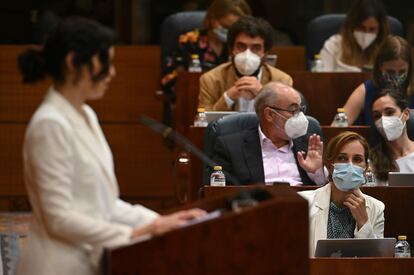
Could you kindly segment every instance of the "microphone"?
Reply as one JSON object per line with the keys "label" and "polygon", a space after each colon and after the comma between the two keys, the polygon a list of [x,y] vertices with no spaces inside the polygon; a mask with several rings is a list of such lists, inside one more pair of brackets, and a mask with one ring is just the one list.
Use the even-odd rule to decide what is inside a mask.
{"label": "microphone", "polygon": [[[218,164],[212,160],[203,152],[190,142],[187,138],[175,131],[171,128],[145,115],[141,115],[139,118],[140,123],[148,127],[154,131],[161,134],[165,138],[167,138],[184,147],[188,151],[198,158],[211,168],[212,168]],[[255,188],[251,190],[241,190],[235,195],[225,200],[225,209],[219,209],[220,211],[227,210],[238,212],[242,211],[245,208],[254,206],[263,201],[273,197],[269,191],[261,188]],[[224,170],[222,172],[226,172],[226,178],[234,184],[236,185],[240,185],[239,180],[228,172]],[[203,189],[200,187],[200,191],[201,198]]]}
{"label": "microphone", "polygon": [[[205,163],[208,167],[213,168],[218,165],[218,164],[211,159],[204,153],[194,145],[185,137],[172,129],[172,128],[165,125],[145,115],[140,115],[139,120],[140,123],[148,127],[154,131],[161,134],[165,138],[170,139],[176,143],[184,147],[184,149],[188,151],[194,155],[199,159]],[[239,181],[233,176],[229,173],[227,171],[223,170],[226,174],[227,179],[236,185],[239,185]]]}

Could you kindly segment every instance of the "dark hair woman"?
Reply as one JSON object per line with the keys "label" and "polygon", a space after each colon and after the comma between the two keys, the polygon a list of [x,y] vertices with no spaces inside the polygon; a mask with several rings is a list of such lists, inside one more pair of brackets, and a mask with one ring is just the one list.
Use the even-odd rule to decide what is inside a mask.
{"label": "dark hair woman", "polygon": [[111,151],[106,141],[95,113],[85,102],[103,97],[116,71],[112,63],[114,55],[114,35],[112,31],[95,22],[80,18],[68,18],[60,23],[48,37],[42,49],[28,49],[19,58],[19,65],[25,83],[34,83],[49,76],[53,83],[43,101],[32,117],[26,131],[23,149],[24,173],[26,186],[33,211],[33,218],[29,235],[24,252],[18,264],[17,274],[98,274],[97,260],[103,247],[124,244],[137,237],[149,234],[159,234],[182,225],[189,218],[203,215],[203,211],[194,209],[166,216],[162,216],[140,205],[132,205],[119,199],[119,194]]}
{"label": "dark hair woman", "polygon": [[408,138],[406,124],[410,117],[410,110],[406,98],[400,91],[385,89],[379,93],[373,101],[372,110],[372,114],[376,129],[375,133],[380,142],[372,149],[370,157],[374,174],[379,182],[386,183],[388,180],[388,172],[414,172],[414,142]]}
{"label": "dark hair woman", "polygon": [[[390,88],[400,90],[408,100],[410,108],[414,108],[414,99],[412,90],[413,80],[413,69],[412,48],[406,40],[397,36],[388,36],[379,51],[374,63],[373,75],[373,79],[367,80],[356,88],[349,97],[344,107],[346,113],[348,117],[348,123],[353,124],[357,122],[364,125],[371,125],[372,121],[371,110],[373,99],[383,88]],[[361,119],[357,118],[362,114]]]}

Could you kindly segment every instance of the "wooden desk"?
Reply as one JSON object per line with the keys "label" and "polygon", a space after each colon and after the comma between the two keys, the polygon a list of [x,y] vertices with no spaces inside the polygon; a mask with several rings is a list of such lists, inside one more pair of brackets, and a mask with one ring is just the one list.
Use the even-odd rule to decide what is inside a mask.
{"label": "wooden desk", "polygon": [[[140,125],[137,120],[140,114],[144,113],[156,119],[160,120],[162,116],[162,105],[154,96],[154,91],[159,90],[160,68],[160,59],[159,47],[149,46],[117,46],[114,62],[117,74],[105,96],[102,100],[91,103],[99,118],[109,143],[113,152],[117,177],[120,185],[121,195],[131,201],[140,202],[157,209],[167,208],[176,204],[174,189],[172,182],[172,167],[173,153],[164,147],[161,137],[145,127]],[[26,199],[23,178],[21,150],[25,128],[32,114],[41,101],[50,83],[40,83],[36,85],[21,85],[21,77],[17,68],[17,56],[28,46],[0,46],[0,130],[2,134],[0,138],[0,210],[23,210],[28,204],[20,201]]]}
{"label": "wooden desk", "polygon": [[315,73],[304,71],[293,71],[288,73],[292,76],[294,88],[303,93],[308,103],[308,114],[316,118],[323,125],[330,125],[334,117],[337,112],[337,108],[343,107],[351,93],[362,83],[371,77],[369,73]]}
{"label": "wooden desk", "polygon": [[363,275],[372,274],[379,275],[402,274],[413,274],[414,266],[414,258],[398,259],[400,258],[357,258],[359,259],[351,258],[310,258],[310,275],[333,275],[331,274],[340,275]]}
{"label": "wooden desk", "polygon": [[305,47],[301,46],[283,46],[279,47],[274,47],[270,50],[270,54],[277,54],[277,60],[276,67],[284,71],[304,71],[306,68]]}
{"label": "wooden desk", "polygon": [[[371,196],[381,201],[385,204],[385,209],[384,214],[385,218],[384,237],[393,237],[397,238],[398,235],[407,235],[408,242],[414,243],[414,220],[412,217],[412,209],[414,209],[414,187],[392,187],[379,186],[375,187],[362,187],[361,191],[366,194]],[[210,198],[218,196],[234,194],[240,190],[257,187],[252,185],[250,186],[234,186],[218,187],[204,186],[204,198]],[[300,186],[298,187],[290,187],[293,189],[299,191],[316,189],[318,187],[308,187]],[[269,189],[276,189],[278,187],[268,186]]]}
{"label": "wooden desk", "polygon": [[[330,125],[338,108],[343,107],[346,101],[355,88],[366,80],[370,78],[370,74],[366,73],[313,73],[305,71],[287,71],[292,77],[295,88],[304,94],[308,103],[308,114],[316,118],[323,125]],[[188,127],[193,124],[194,117],[197,111],[199,88],[199,78],[202,73],[195,73],[181,72],[178,74],[177,85],[176,122],[176,129],[181,133],[188,136]]]}
{"label": "wooden desk", "polygon": [[[252,207],[239,212],[229,210],[217,217],[208,221],[178,228],[163,235],[141,242],[127,246],[105,250],[103,274],[152,274],[163,275],[180,274],[184,275],[207,274],[224,274],[229,275],[252,274],[283,274],[288,275],[309,274],[309,263],[308,256],[309,250],[308,241],[309,235],[307,203],[289,188],[282,188],[276,192],[269,191],[269,198]],[[218,209],[229,209],[227,197],[223,197],[199,201],[191,205],[186,205],[185,208],[197,207],[210,211]]]}

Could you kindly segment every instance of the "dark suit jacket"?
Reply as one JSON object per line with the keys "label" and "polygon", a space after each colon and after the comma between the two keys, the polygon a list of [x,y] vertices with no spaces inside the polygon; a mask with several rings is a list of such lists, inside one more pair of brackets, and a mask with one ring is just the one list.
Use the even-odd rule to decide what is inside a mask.
{"label": "dark suit jacket", "polygon": [[[213,158],[215,162],[222,166],[225,173],[229,173],[238,180],[240,184],[244,185],[258,183],[264,183],[265,181],[262,155],[258,127],[254,127],[246,130],[223,136],[219,136],[214,149],[214,154]],[[305,185],[316,185],[308,176],[306,172],[300,166],[297,159],[297,152],[302,151],[307,152],[309,135],[316,133],[322,137],[320,127],[309,123],[307,134],[294,140],[293,141],[293,150],[296,161],[302,182]],[[235,183],[233,182],[229,181],[227,176],[226,180],[226,184],[231,185]]]}

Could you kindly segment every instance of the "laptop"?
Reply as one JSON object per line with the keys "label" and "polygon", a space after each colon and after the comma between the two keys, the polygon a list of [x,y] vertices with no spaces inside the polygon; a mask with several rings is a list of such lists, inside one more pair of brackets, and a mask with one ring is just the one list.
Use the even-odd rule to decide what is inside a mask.
{"label": "laptop", "polygon": [[396,172],[389,172],[388,185],[391,186],[414,186],[414,173]]}
{"label": "laptop", "polygon": [[328,239],[318,240],[315,253],[315,257],[394,257],[394,250],[396,239],[394,238],[365,239],[357,239],[352,238],[348,239]]}
{"label": "laptop", "polygon": [[234,114],[239,112],[229,111],[207,111],[205,112],[208,123],[210,123],[223,117],[229,115]]}

